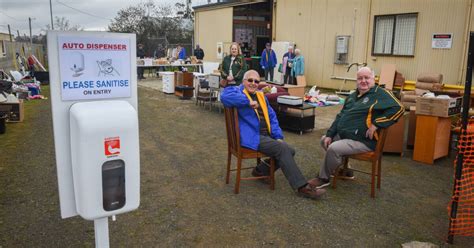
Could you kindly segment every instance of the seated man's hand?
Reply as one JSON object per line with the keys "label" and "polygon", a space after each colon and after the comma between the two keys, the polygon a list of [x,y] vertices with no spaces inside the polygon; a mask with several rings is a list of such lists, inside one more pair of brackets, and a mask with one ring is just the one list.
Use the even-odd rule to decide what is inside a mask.
{"label": "seated man's hand", "polygon": [[234,80],[234,78],[233,77],[229,75],[228,77],[227,75],[227,80],[230,82]]}
{"label": "seated man's hand", "polygon": [[251,108],[256,109],[260,106],[259,105],[257,101],[250,101],[250,104],[249,104]]}
{"label": "seated man's hand", "polygon": [[366,137],[370,139],[373,139],[374,135],[375,131],[376,133],[377,127],[375,125],[371,124],[371,125],[367,131],[366,133]]}
{"label": "seated man's hand", "polygon": [[332,142],[332,138],[330,137],[325,137],[323,141],[323,143],[326,150],[328,147]]}

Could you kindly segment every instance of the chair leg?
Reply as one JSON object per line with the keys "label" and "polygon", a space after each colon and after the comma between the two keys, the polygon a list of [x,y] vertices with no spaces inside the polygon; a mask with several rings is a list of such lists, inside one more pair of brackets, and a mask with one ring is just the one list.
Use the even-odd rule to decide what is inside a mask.
{"label": "chair leg", "polygon": [[231,162],[231,158],[232,156],[230,151],[228,151],[227,167],[226,178],[226,184],[229,184],[230,172]]}
{"label": "chair leg", "polygon": [[275,189],[275,179],[274,175],[275,171],[275,159],[271,158],[270,163],[270,189],[273,190]]}
{"label": "chair leg", "polygon": [[239,194],[240,185],[241,175],[241,170],[242,158],[239,157],[237,162],[236,179],[234,192],[235,194]]}
{"label": "chair leg", "polygon": [[375,180],[377,164],[377,161],[372,161],[372,165],[371,182],[371,197],[374,198],[375,198]]}
{"label": "chair leg", "polygon": [[380,189],[381,185],[381,159],[378,159],[377,162],[378,167],[377,172],[378,176],[377,174],[377,188]]}
{"label": "chair leg", "polygon": [[333,189],[337,188],[337,179],[340,169],[340,167],[338,167],[335,172],[334,176],[333,177],[332,188],[335,188]]}

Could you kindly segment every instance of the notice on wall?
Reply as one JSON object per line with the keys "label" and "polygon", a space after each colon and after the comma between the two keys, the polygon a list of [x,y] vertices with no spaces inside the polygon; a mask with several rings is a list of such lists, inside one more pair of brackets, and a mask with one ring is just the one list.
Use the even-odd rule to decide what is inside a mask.
{"label": "notice on wall", "polygon": [[217,42],[217,46],[216,49],[217,53],[216,55],[217,59],[223,59],[223,42]]}
{"label": "notice on wall", "polygon": [[432,48],[441,49],[451,49],[452,45],[452,34],[433,34],[432,39]]}
{"label": "notice on wall", "polygon": [[81,100],[102,99],[131,97],[131,81],[130,40],[125,38],[123,39],[116,39],[92,37],[77,37],[63,35],[65,36],[58,36],[59,61],[61,86],[61,96],[63,101]]}

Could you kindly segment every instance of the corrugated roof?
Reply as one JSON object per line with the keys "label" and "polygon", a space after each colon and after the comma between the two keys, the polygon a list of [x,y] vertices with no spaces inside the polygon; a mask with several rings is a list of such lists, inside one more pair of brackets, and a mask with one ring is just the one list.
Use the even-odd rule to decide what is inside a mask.
{"label": "corrugated roof", "polygon": [[268,0],[222,0],[221,2],[202,5],[201,5],[193,7],[194,11],[203,11],[216,9],[223,8],[232,7],[242,5],[246,5],[251,4],[268,2]]}

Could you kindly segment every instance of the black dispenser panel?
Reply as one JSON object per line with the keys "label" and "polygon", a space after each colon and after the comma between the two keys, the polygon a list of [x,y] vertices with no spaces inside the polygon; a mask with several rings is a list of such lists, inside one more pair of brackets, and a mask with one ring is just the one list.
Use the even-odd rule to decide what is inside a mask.
{"label": "black dispenser panel", "polygon": [[116,210],[121,208],[125,205],[126,201],[125,186],[125,164],[123,160],[118,159],[105,162],[102,166],[102,180],[103,202],[103,207],[105,211],[111,211]]}

